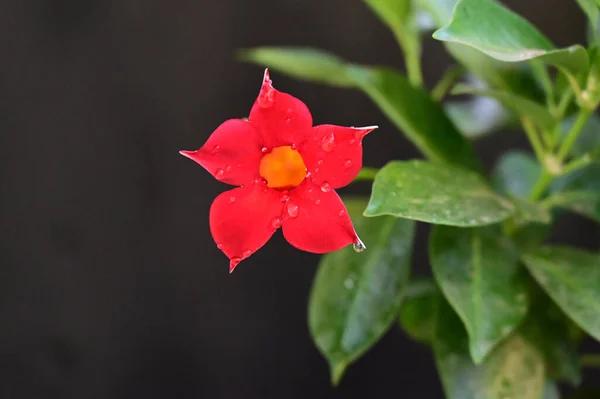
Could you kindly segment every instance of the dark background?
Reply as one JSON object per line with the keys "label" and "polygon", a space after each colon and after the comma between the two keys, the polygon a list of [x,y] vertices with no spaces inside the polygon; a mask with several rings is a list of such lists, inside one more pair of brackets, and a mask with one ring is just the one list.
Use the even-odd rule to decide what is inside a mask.
{"label": "dark background", "polygon": [[[399,397],[440,398],[442,394],[430,352],[393,328],[379,344],[349,369],[339,388],[330,387],[327,365],[309,338],[306,318],[307,296],[319,257],[293,249],[278,235],[229,276],[227,259],[215,246],[208,230],[208,210],[213,198],[225,188],[200,167],[177,154],[179,149],[197,149],[224,119],[246,116],[261,84],[262,68],[234,61],[234,51],[241,47],[270,44],[291,44],[321,46],[353,61],[401,66],[402,57],[390,33],[361,2],[346,0],[169,0],[0,0],[0,398],[344,398]],[[390,159],[417,157],[415,150],[362,94],[295,81],[273,72],[275,87],[300,97],[310,106],[316,123],[381,126],[365,140],[365,165],[380,166]],[[513,0],[505,3],[529,18],[560,46],[584,41],[584,17],[573,0]],[[585,247],[598,246],[597,231],[590,222],[574,219],[561,223],[559,239]],[[430,86],[451,62],[439,43],[426,40],[424,62],[426,80]],[[506,132],[477,143],[489,167],[502,148],[525,144],[520,136]],[[428,270],[422,225],[413,264],[419,274]],[[367,187],[348,189],[366,193]]]}

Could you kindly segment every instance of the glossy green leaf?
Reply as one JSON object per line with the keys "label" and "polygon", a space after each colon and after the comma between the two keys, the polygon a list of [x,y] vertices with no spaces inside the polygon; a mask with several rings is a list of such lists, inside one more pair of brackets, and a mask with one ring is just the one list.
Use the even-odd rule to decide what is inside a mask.
{"label": "glossy green leaf", "polygon": [[530,223],[534,223],[549,224],[552,220],[552,216],[548,208],[537,203],[514,197],[513,202],[515,204],[516,210],[514,217],[516,225],[524,225]]}
{"label": "glossy green leaf", "polygon": [[477,366],[473,364],[469,356],[467,336],[459,319],[449,306],[443,302],[439,309],[434,350],[437,367],[447,399],[502,399],[507,398],[530,399],[540,399],[545,390],[545,380],[543,360],[540,353],[518,334],[513,334],[496,348],[483,363]]}
{"label": "glossy green leaf", "polygon": [[541,294],[532,300],[531,309],[519,330],[522,336],[530,342],[543,356],[547,374],[556,379],[565,380],[577,386],[581,380],[581,368],[579,362],[578,341],[572,337],[572,323],[566,316],[545,294]]}
{"label": "glossy green leaf", "polygon": [[540,165],[530,153],[522,151],[510,151],[503,154],[498,160],[492,173],[492,186],[501,193],[521,198],[527,198],[530,190],[535,184],[541,173]]}
{"label": "glossy green leaf", "polygon": [[495,228],[484,228],[464,229],[442,226],[435,226],[431,233],[429,247],[429,256],[436,280],[442,291],[465,325],[469,336],[469,349],[474,363],[480,363],[491,350],[514,330],[525,316],[528,303],[526,289],[520,278],[518,265],[519,257],[518,249]]}
{"label": "glossy green leaf", "polygon": [[365,218],[359,215],[366,205],[366,200],[346,200],[346,205],[358,233],[365,238],[368,249],[361,253],[356,253],[349,247],[323,256],[316,275],[309,301],[309,328],[316,345],[330,363],[333,384],[338,383],[348,365],[354,361],[379,340],[394,321],[399,311],[404,290],[408,280],[414,232],[414,222],[391,217],[373,218]]}
{"label": "glossy green leaf", "polygon": [[428,344],[433,342],[437,309],[440,299],[440,294],[435,284],[432,280],[418,280],[411,281],[405,291],[403,302],[400,308],[399,319],[400,326],[410,337],[416,341]]}
{"label": "glossy green leaf", "polygon": [[544,204],[549,207],[557,207],[569,210],[598,222],[600,222],[600,191],[569,191],[557,193],[551,196],[544,201]]}
{"label": "glossy green leaf", "polygon": [[598,5],[596,4],[594,0],[576,0],[577,2],[588,18],[590,23],[594,26],[596,26],[598,21],[599,15]]}
{"label": "glossy green leaf", "polygon": [[585,48],[577,45],[557,50],[550,41],[525,19],[514,13],[495,0],[459,0],[455,8],[453,16],[448,25],[436,31],[433,37],[439,40],[458,43],[470,46],[498,60],[509,62],[515,62],[533,59],[538,59],[549,64],[554,65],[575,75],[586,73],[589,64],[589,60]]}
{"label": "glossy green leaf", "polygon": [[552,193],[572,191],[600,191],[600,168],[600,164],[596,163],[593,163],[581,169],[555,180],[550,187],[550,192]]}
{"label": "glossy green leaf", "polygon": [[551,113],[542,105],[533,101],[510,92],[497,90],[481,89],[461,84],[453,89],[452,94],[471,94],[495,98],[505,107],[521,117],[527,117],[531,119],[540,126],[546,129],[553,129],[555,125],[554,119]]}
{"label": "glossy green leaf", "polygon": [[472,139],[496,132],[503,128],[511,120],[510,116],[499,102],[491,98],[477,97],[467,101],[453,101],[449,102],[444,105],[447,114],[464,136]]}
{"label": "glossy green leaf", "polygon": [[600,341],[600,256],[596,254],[565,247],[547,247],[532,251],[524,255],[523,259],[530,272],[544,290],[564,312],[584,330],[596,339]]}
{"label": "glossy green leaf", "polygon": [[369,204],[364,214],[370,216],[389,215],[431,223],[456,226],[478,226],[496,223],[512,215],[515,209],[512,203],[494,193],[480,176],[464,169],[448,165],[417,160],[403,162],[394,160],[383,167],[376,176]]}
{"label": "glossy green leaf", "polygon": [[[442,106],[431,98],[428,92],[423,89],[412,86],[400,72],[389,68],[371,67],[350,64],[326,53],[319,51],[286,47],[261,48],[243,51],[243,60],[267,66],[273,70],[282,72],[293,77],[338,86],[349,86],[362,90],[426,157],[432,160],[452,163],[476,170],[481,170],[481,165],[470,143],[460,133],[444,112]],[[311,68],[296,67],[308,62]],[[306,57],[303,62],[298,61],[299,56]]]}

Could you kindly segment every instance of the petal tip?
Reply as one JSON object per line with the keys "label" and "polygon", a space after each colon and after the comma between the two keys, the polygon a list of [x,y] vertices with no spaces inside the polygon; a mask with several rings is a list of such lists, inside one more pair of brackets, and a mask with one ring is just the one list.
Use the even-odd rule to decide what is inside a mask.
{"label": "petal tip", "polygon": [[193,154],[197,152],[198,151],[181,150],[179,152],[180,156],[181,155],[188,158],[191,158]]}
{"label": "petal tip", "polygon": [[265,68],[263,79],[263,84],[268,83],[272,83],[270,77],[270,73],[268,68]]}
{"label": "petal tip", "polygon": [[241,261],[241,259],[237,257],[235,257],[230,259],[229,269],[229,273],[231,274],[239,264]]}

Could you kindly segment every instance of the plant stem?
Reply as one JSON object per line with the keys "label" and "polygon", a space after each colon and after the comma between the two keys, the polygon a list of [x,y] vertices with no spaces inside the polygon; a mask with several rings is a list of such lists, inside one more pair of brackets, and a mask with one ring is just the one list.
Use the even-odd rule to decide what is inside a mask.
{"label": "plant stem", "polygon": [[588,154],[587,154],[582,157],[578,159],[576,159],[570,162],[563,167],[560,173],[560,177],[574,172],[592,163],[592,157]]}
{"label": "plant stem", "polygon": [[532,146],[535,154],[539,161],[544,167],[545,163],[545,152],[544,147],[540,139],[536,128],[529,118],[521,118],[521,122]]}
{"label": "plant stem", "polygon": [[550,78],[549,74],[545,66],[540,62],[536,60],[532,60],[531,64],[533,72],[540,81],[546,96],[546,103],[549,109],[553,109],[555,108],[553,88],[552,82]]}
{"label": "plant stem", "polygon": [[582,355],[580,359],[580,362],[582,366],[591,367],[600,367],[600,354],[585,354],[587,355]]}
{"label": "plant stem", "polygon": [[423,82],[422,70],[421,69],[420,51],[410,51],[406,52],[405,51],[406,67],[409,81],[413,86],[418,87],[422,86]]}
{"label": "plant stem", "polygon": [[437,102],[441,102],[448,93],[454,84],[460,77],[464,71],[463,67],[459,65],[454,65],[447,70],[432,90],[431,93],[432,98]]}
{"label": "plant stem", "polygon": [[543,169],[541,174],[536,183],[532,189],[529,195],[529,199],[533,201],[537,200],[541,198],[548,186],[552,180],[552,175],[545,169]]}
{"label": "plant stem", "polygon": [[363,167],[353,181],[353,182],[364,181],[372,181],[376,178],[375,177],[379,170],[377,168],[367,167]]}
{"label": "plant stem", "polygon": [[558,161],[560,162],[564,161],[569,154],[573,146],[578,138],[591,114],[590,110],[583,108],[579,112],[578,116],[575,122],[564,141],[562,143],[558,150],[557,157]]}

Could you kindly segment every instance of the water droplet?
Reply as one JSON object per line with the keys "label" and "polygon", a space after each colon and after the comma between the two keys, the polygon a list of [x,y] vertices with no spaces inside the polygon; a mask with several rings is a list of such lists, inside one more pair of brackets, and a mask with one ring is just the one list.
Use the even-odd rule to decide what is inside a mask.
{"label": "water droplet", "polygon": [[319,168],[315,168],[314,172],[317,173],[319,173],[320,169]]}
{"label": "water droplet", "polygon": [[290,217],[294,218],[298,216],[299,209],[297,205],[291,202],[288,202],[287,205],[287,212]]}
{"label": "water droplet", "polygon": [[323,160],[321,159],[320,158],[317,162],[318,165],[322,165],[323,164]]}
{"label": "water droplet", "polygon": [[227,172],[231,171],[232,167],[231,165],[227,165],[225,168],[225,172]]}
{"label": "water droplet", "polygon": [[349,290],[351,290],[354,286],[354,280],[351,278],[346,278],[344,282],[344,286]]}
{"label": "water droplet", "polygon": [[287,202],[290,198],[289,195],[285,194],[283,194],[280,199],[282,203],[283,202]]}
{"label": "water droplet", "polygon": [[333,132],[330,132],[324,136],[322,140],[321,145],[322,149],[326,152],[330,152],[334,150],[335,146],[336,146],[335,139]]}
{"label": "water droplet", "polygon": [[276,93],[274,89],[269,83],[263,86],[257,99],[258,106],[264,109],[267,109],[272,107],[274,103]]}
{"label": "water droplet", "polygon": [[310,173],[312,172],[307,172],[305,178],[310,178],[312,174]]}
{"label": "water droplet", "polygon": [[285,123],[288,124],[290,124],[292,119],[291,117],[286,117],[285,119]]}
{"label": "water droplet", "polygon": [[309,187],[307,191],[309,192],[307,193],[311,193],[315,190],[311,187]]}
{"label": "water droplet", "polygon": [[224,172],[225,173],[223,169],[217,169],[215,173],[215,177],[216,179],[220,179],[224,176]]}
{"label": "water droplet", "polygon": [[233,271],[236,267],[241,261],[241,258],[237,257],[234,257],[230,259],[230,273],[234,272]]}
{"label": "water droplet", "polygon": [[229,202],[232,203],[236,201],[236,197],[234,196],[230,196],[229,198]]}
{"label": "water droplet", "polygon": [[297,146],[294,142],[293,144],[290,145],[292,146],[290,146],[292,150],[297,150]]}
{"label": "water droplet", "polygon": [[217,244],[217,248],[219,249],[223,249],[223,244]]}
{"label": "water droplet", "polygon": [[366,247],[362,241],[357,236],[356,241],[353,245],[353,247],[354,251],[359,253],[364,251],[365,249],[366,251]]}
{"label": "water droplet", "polygon": [[355,139],[351,139],[349,142],[350,146],[351,145],[355,144],[356,140]]}
{"label": "water droplet", "polygon": [[244,250],[243,257],[243,258],[247,258],[252,255],[253,252],[250,250],[246,250],[245,252]]}
{"label": "water droplet", "polygon": [[278,216],[277,218],[274,218],[271,223],[273,228],[276,229],[280,228],[282,224],[281,220]]}
{"label": "water droplet", "polygon": [[318,198],[315,202],[315,205],[319,205],[321,202],[320,198],[319,200]]}
{"label": "water droplet", "polygon": [[219,151],[220,147],[221,146],[218,145],[214,146],[214,147],[212,151],[212,153],[217,153]]}
{"label": "water droplet", "polygon": [[268,152],[268,148],[266,147],[262,147],[261,151],[262,153],[266,153]]}
{"label": "water droplet", "polygon": [[351,160],[349,159],[345,161],[344,164],[345,168],[350,168],[352,165],[353,164]]}
{"label": "water droplet", "polygon": [[343,209],[341,209],[338,214],[341,218],[342,217],[346,214],[346,211]]}
{"label": "water droplet", "polygon": [[327,192],[331,191],[331,185],[327,182],[323,182],[321,185],[321,189],[323,192]]}

